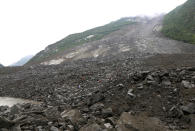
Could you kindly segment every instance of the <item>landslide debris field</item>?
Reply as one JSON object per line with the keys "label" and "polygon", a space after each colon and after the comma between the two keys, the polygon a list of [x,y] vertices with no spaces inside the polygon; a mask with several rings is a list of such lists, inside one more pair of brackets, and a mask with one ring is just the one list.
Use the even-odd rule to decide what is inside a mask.
{"label": "landslide debris field", "polygon": [[5,130],[12,128],[12,130],[35,130],[39,131],[44,130],[59,131],[64,130],[99,131],[103,130],[134,131],[140,130],[147,131],[186,130],[194,130],[195,96],[195,65],[195,55],[189,54],[159,55],[161,54],[144,54],[136,55],[124,53],[119,55],[106,57],[98,59],[83,59],[78,61],[66,62],[62,64],[53,66],[38,66],[4,68],[0,69],[0,96],[7,96],[28,99],[41,102],[41,104],[30,104],[16,105],[10,108],[5,106],[0,107],[1,114],[0,121],[0,128]]}
{"label": "landslide debris field", "polygon": [[[194,53],[195,49],[195,46],[191,44],[185,43],[164,37],[160,32],[162,25],[163,16],[159,17],[156,17],[152,19],[146,18],[137,18],[136,22],[130,24],[123,27],[116,31],[112,32],[109,34],[104,36],[102,39],[88,42],[69,49],[63,50],[61,53],[58,46],[62,46],[69,45],[69,43],[64,43],[63,40],[57,43],[47,47],[47,48],[39,53],[31,60],[26,64],[28,65],[35,64],[52,65],[58,64],[64,61],[69,61],[81,59],[86,58],[92,58],[96,59],[98,57],[103,57],[111,55],[120,55],[120,53],[129,52],[133,54],[148,53],[172,54],[175,53]],[[133,19],[131,18],[123,18],[124,23]],[[78,41],[82,41],[86,37],[76,40],[75,43],[78,43]],[[88,37],[97,35],[92,32]]]}
{"label": "landslide debris field", "polygon": [[[173,130],[188,131],[195,131],[195,54],[193,54],[195,50],[195,46],[166,38],[160,34],[160,31],[162,18],[156,18],[151,20],[128,26],[112,33],[100,40],[84,44],[69,50],[60,56],[49,58],[41,64],[33,65],[29,64],[22,67],[6,67],[0,68],[0,97],[7,97],[20,98],[34,101],[35,102],[24,104],[18,104],[12,107],[4,106],[0,106],[0,130],[5,131],[50,131],[131,131],[169,131]],[[86,47],[86,50],[82,49]]]}

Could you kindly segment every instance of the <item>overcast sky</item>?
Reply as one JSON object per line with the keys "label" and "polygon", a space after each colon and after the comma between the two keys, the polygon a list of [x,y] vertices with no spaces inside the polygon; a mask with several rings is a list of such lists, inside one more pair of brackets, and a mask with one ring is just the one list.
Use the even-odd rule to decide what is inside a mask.
{"label": "overcast sky", "polygon": [[155,15],[168,12],[173,9],[177,6],[185,2],[187,0],[0,0],[0,63],[7,65],[11,64],[23,57],[27,55],[34,54],[42,50],[48,45],[53,43],[63,38],[69,34],[79,32],[98,26],[103,25],[114,20],[118,19],[122,17],[130,16],[143,15]]}

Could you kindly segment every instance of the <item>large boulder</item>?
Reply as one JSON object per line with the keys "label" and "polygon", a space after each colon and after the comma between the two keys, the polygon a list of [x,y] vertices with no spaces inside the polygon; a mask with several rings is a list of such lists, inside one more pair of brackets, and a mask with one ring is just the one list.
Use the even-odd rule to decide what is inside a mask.
{"label": "large boulder", "polygon": [[130,113],[126,112],[124,112],[120,117],[120,118],[117,123],[116,127],[117,131],[154,131],[158,130],[163,131],[168,131],[170,130],[166,129],[164,124],[157,118],[152,117],[148,117],[146,114],[142,113],[141,113],[137,115],[131,115]]}
{"label": "large boulder", "polygon": [[7,120],[7,119],[0,116],[0,128],[8,128],[12,127],[15,123],[9,120]]}
{"label": "large boulder", "polygon": [[99,126],[101,125],[96,124],[92,124],[81,128],[79,131],[102,131],[103,129]]}
{"label": "large boulder", "polygon": [[195,112],[195,104],[194,103],[190,103],[184,106],[181,106],[182,111],[185,113],[190,114],[194,114]]}
{"label": "large boulder", "polygon": [[195,86],[195,85],[189,82],[189,81],[184,80],[183,79],[181,83],[183,87],[187,89],[192,88],[194,88]]}
{"label": "large boulder", "polygon": [[65,120],[69,120],[72,124],[76,124],[78,121],[82,119],[82,116],[80,112],[78,111],[80,110],[74,109],[70,110],[65,110],[65,111],[61,113],[61,117],[65,119]]}

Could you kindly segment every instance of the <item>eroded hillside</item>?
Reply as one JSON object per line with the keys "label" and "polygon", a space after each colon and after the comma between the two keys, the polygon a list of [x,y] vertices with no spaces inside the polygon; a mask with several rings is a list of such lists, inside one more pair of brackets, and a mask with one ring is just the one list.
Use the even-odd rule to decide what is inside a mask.
{"label": "eroded hillside", "polygon": [[[146,53],[158,53],[163,54],[186,53],[194,53],[195,47],[192,45],[181,42],[164,37],[160,32],[162,28],[162,22],[163,16],[151,19],[145,18],[136,19],[133,23],[125,25],[118,30],[111,32],[105,36],[100,39],[82,43],[81,45],[76,46],[72,48],[66,49],[62,51],[48,57],[44,54],[47,52],[51,53],[51,50],[57,50],[55,44],[45,50],[41,52],[32,59],[28,64],[29,65],[35,63],[43,64],[46,65],[59,64],[65,61],[76,60],[86,58],[95,58],[119,54],[123,52],[129,52],[133,54]],[[92,37],[94,36],[91,34],[86,37],[87,38]],[[35,59],[40,59],[40,61],[36,61]],[[57,45],[61,45],[60,41]],[[125,20],[130,20],[128,19],[122,19]]]}

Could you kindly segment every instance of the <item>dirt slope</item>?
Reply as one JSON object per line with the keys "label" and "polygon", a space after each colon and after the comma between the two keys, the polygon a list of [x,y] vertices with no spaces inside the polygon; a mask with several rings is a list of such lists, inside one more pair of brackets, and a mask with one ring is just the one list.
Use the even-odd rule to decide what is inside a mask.
{"label": "dirt slope", "polygon": [[165,54],[186,53],[193,53],[195,50],[195,46],[190,44],[185,43],[173,40],[172,40],[161,35],[160,31],[162,27],[162,25],[161,25],[163,17],[157,17],[143,22],[139,22],[136,24],[134,24],[124,27],[120,30],[112,33],[100,40],[92,42],[87,43],[69,50],[65,50],[62,54],[57,57],[53,58],[50,60],[41,63],[47,65],[54,64],[58,64],[64,61],[75,60],[85,58],[93,58],[102,57],[110,55],[115,55],[119,54],[123,52],[129,52],[133,54],[146,53],[156,53]]}

